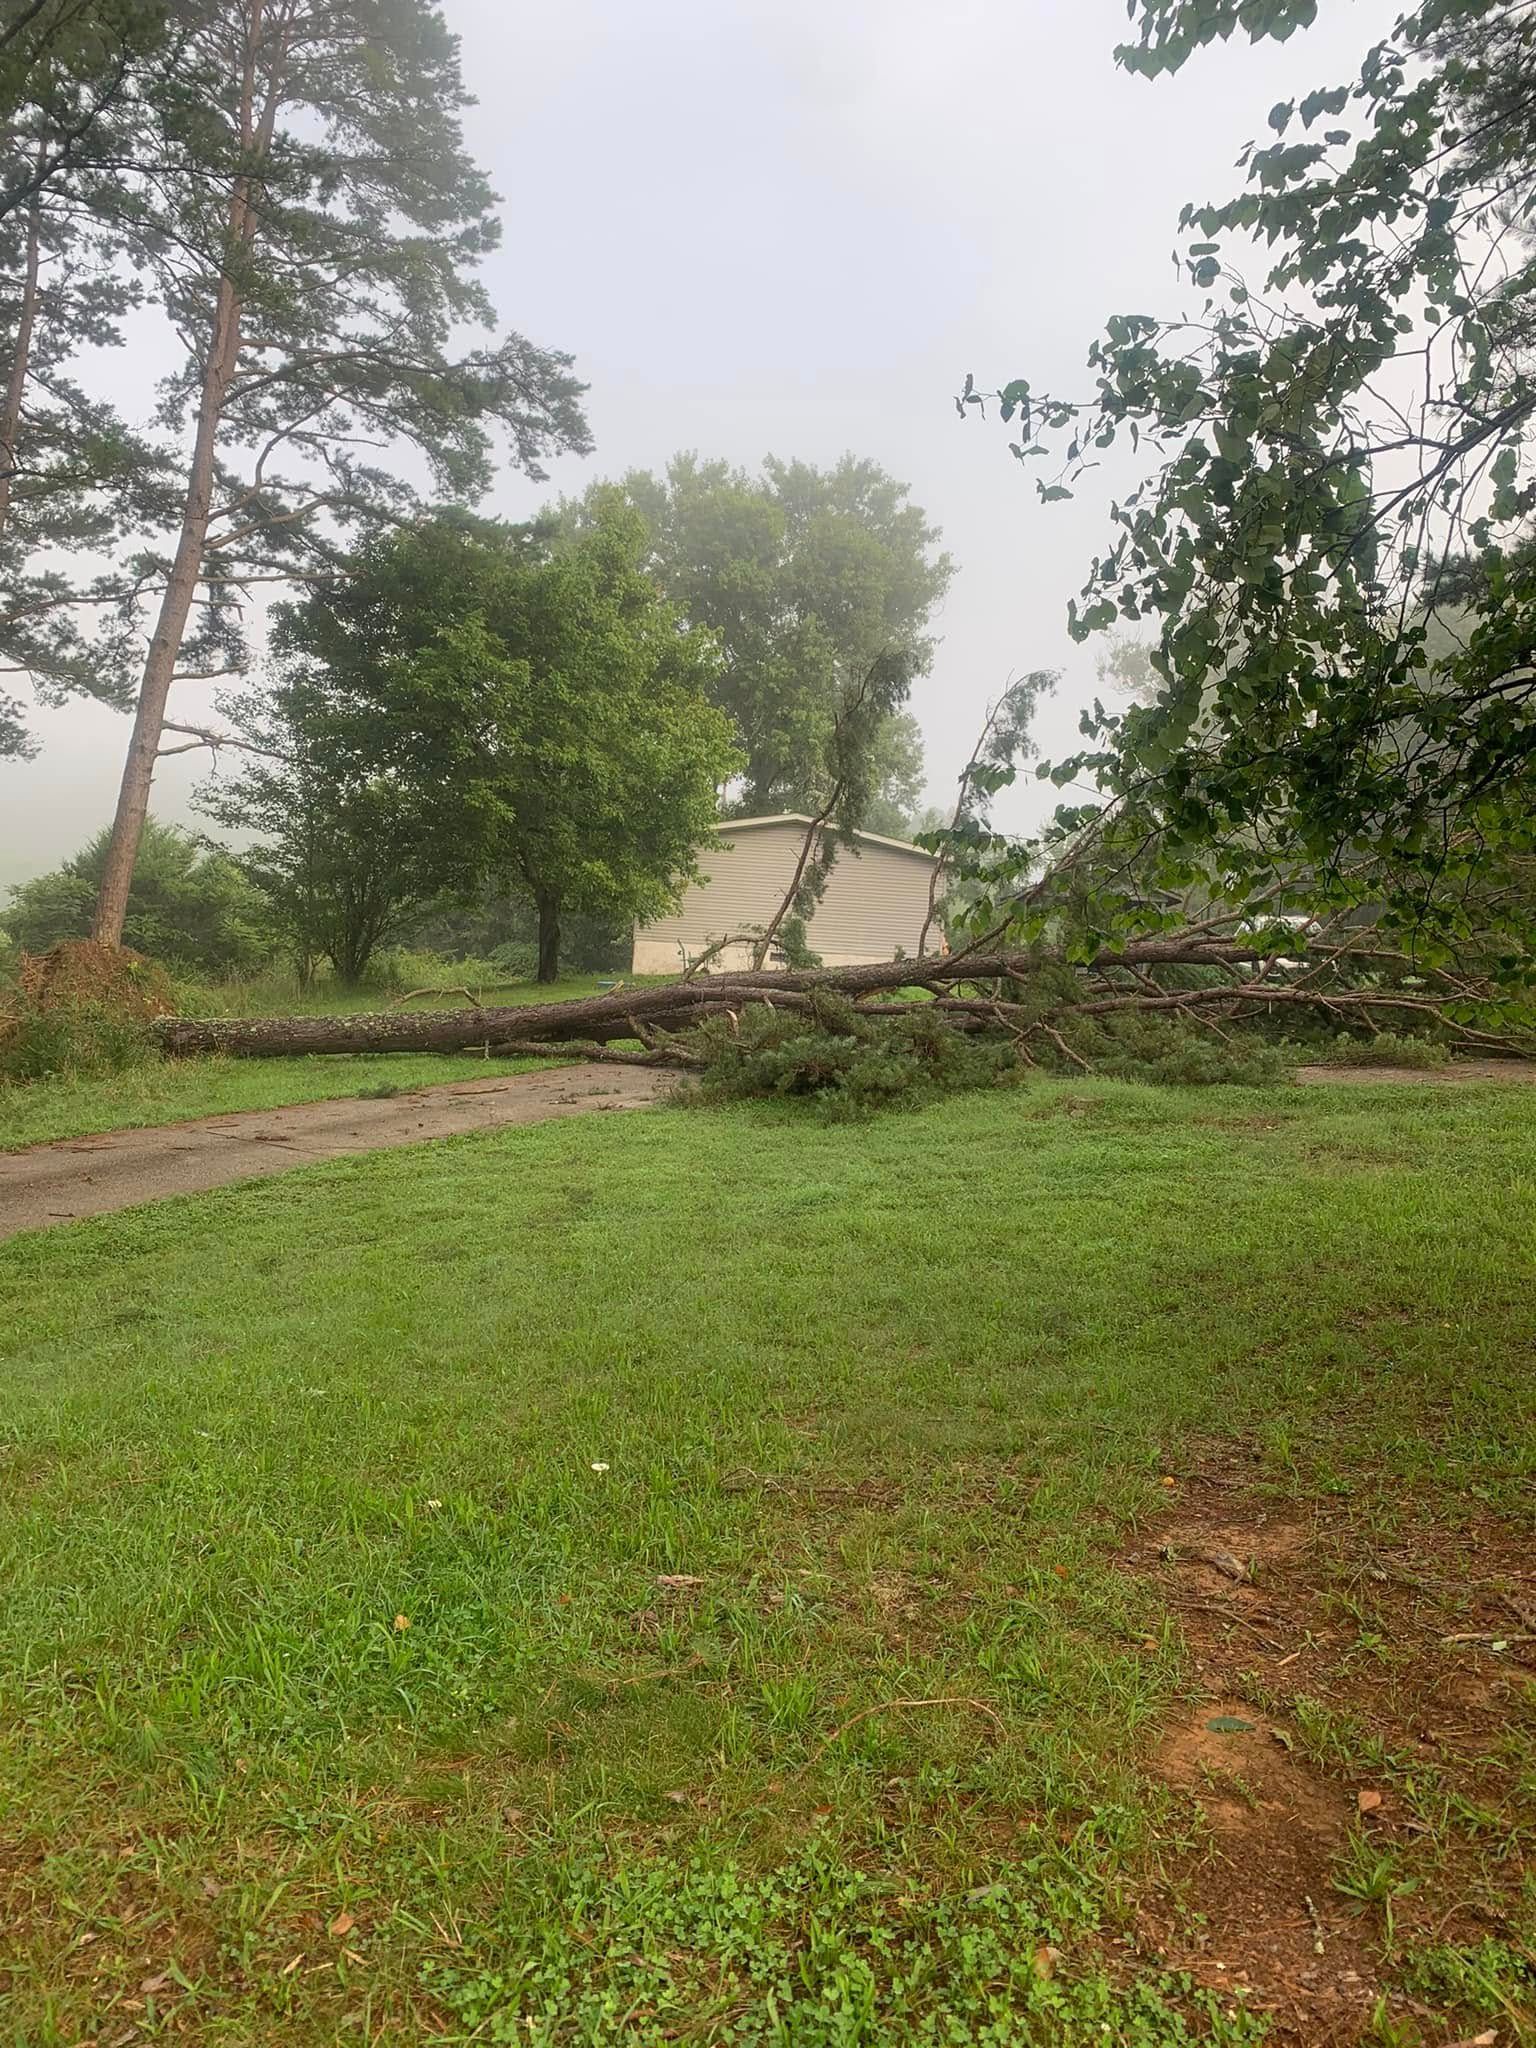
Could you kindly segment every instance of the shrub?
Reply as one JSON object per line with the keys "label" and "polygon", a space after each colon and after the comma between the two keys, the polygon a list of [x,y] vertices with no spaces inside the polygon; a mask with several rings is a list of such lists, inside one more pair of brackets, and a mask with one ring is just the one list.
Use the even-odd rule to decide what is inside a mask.
{"label": "shrub", "polygon": [[537,947],[532,941],[510,940],[495,947],[488,958],[500,979],[507,983],[532,983],[537,973]]}
{"label": "shrub", "polygon": [[16,980],[0,1012],[0,1074],[15,1081],[119,1071],[150,1056],[153,1048],[150,1020],[175,1008],[168,979],[160,968],[130,950],[80,940],[61,943],[42,956],[21,955]]}
{"label": "shrub", "polygon": [[[219,974],[250,969],[273,954],[274,938],[265,902],[228,855],[204,846],[183,831],[148,820],[134,871],[125,929],[126,944],[141,953],[205,973]],[[60,868],[15,887],[0,923],[19,947],[38,955],[63,941],[87,936],[110,835],[104,830]]]}
{"label": "shrub", "polygon": [[16,1082],[121,1072],[150,1058],[154,1050],[148,1022],[97,1003],[78,1006],[40,1009],[28,1006],[0,1025],[0,1076]]}
{"label": "shrub", "polygon": [[384,949],[376,954],[361,987],[394,996],[416,989],[442,988],[452,990],[466,988],[477,995],[535,980],[535,959],[530,949],[514,945],[499,949],[489,957],[448,958],[432,952],[403,947]]}

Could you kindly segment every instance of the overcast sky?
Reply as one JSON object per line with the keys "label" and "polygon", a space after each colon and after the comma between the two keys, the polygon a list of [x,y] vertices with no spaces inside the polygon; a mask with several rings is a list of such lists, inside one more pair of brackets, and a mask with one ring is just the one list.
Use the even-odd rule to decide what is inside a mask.
{"label": "overcast sky", "polygon": [[[989,387],[1018,374],[1065,395],[1086,391],[1085,350],[1111,312],[1174,313],[1189,302],[1170,260],[1180,205],[1233,190],[1233,159],[1279,98],[1347,78],[1397,10],[1380,0],[1332,0],[1319,27],[1287,44],[1208,51],[1178,78],[1149,83],[1117,72],[1111,50],[1126,28],[1123,0],[564,0],[538,9],[519,0],[445,0],[479,104],[469,118],[469,140],[504,197],[505,238],[487,277],[504,319],[541,343],[573,351],[587,381],[596,455],[560,463],[548,487],[504,477],[492,509],[522,517],[550,495],[690,448],[752,466],[767,452],[826,464],[853,450],[908,482],[959,565],[939,623],[940,654],[912,700],[926,739],[931,799],[945,801],[987,701],[1011,670],[1061,667],[1062,690],[1040,729],[1048,751],[1066,751],[1095,686],[1094,653],[1066,639],[1064,609],[1106,533],[1102,490],[1043,507],[995,421],[958,420],[951,400],[968,370]],[[79,704],[34,721],[45,751],[30,764],[0,763],[0,883],[51,867],[111,816],[128,722]],[[155,811],[178,818],[207,766],[196,757],[163,765]],[[148,330],[110,374],[119,396],[148,382],[156,341]],[[1033,783],[1005,798],[1010,824],[1032,822],[1044,801]],[[185,715],[207,707],[187,683],[178,699]]]}

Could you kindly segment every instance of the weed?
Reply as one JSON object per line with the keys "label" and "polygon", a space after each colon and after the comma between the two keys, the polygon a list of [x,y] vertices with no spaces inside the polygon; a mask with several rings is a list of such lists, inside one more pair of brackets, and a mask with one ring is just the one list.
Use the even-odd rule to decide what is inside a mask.
{"label": "weed", "polygon": [[1406,1962],[1401,1973],[1402,1988],[1411,1995],[1445,2005],[1475,2020],[1503,2020],[1513,2025],[1516,2041],[1536,2040],[1536,1959],[1503,1940],[1488,1938],[1474,1948],[1460,1949],[1441,1944],[1419,1948]]}
{"label": "weed", "polygon": [[1365,2040],[1366,2048],[1426,2048],[1426,2035],[1416,2019],[1392,2014],[1390,1997],[1384,1994],[1375,2002]]}
{"label": "weed", "polygon": [[894,2041],[1051,2047],[1112,2038],[1127,2048],[1234,2048],[1263,2039],[1264,2023],[1173,1976],[1143,1978],[1129,1989],[1116,1987],[1091,1953],[1079,1963],[1063,1946],[1097,1928],[1092,1898],[1038,1862],[1015,1870],[1008,1880],[956,1894],[873,1878],[820,1846],[763,1876],[725,1865],[671,1862],[578,1870],[501,1922],[468,1937],[469,1957],[429,1972],[431,1994],[473,2038],[506,2043],[618,2039],[645,2045],[686,2036],[725,2043],[795,2043],[797,2048],[873,2048]]}
{"label": "weed", "polygon": [[1351,1834],[1347,1847],[1335,1870],[1332,1881],[1335,1890],[1361,1907],[1372,1906],[1380,1908],[1384,1917],[1388,1946],[1394,1939],[1394,1902],[1417,1889],[1418,1880],[1404,1876],[1402,1857],[1394,1850],[1382,1847],[1357,1832]]}
{"label": "weed", "polygon": [[82,1004],[52,1007],[25,1006],[10,1020],[0,1025],[0,1077],[13,1082],[70,1081],[118,1075],[157,1056],[146,1021],[103,1004]]}

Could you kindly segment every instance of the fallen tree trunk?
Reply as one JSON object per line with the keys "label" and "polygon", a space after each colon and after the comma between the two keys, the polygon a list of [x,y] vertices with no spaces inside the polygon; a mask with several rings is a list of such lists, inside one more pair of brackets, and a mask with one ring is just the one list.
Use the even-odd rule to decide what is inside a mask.
{"label": "fallen tree trunk", "polygon": [[[266,1057],[313,1053],[452,1052],[517,1042],[546,1044],[645,1037],[646,1031],[686,1029],[705,1010],[826,991],[857,999],[912,986],[938,987],[960,981],[1029,980],[1044,963],[1036,954],[947,955],[835,969],[746,971],[622,989],[603,995],[511,1008],[470,1006],[456,1011],[390,1012],[329,1017],[162,1019],[153,1027],[164,1051],[171,1054],[223,1053],[241,1057]],[[1210,939],[1141,941],[1094,963],[1095,967],[1234,963],[1255,958],[1250,951]]]}
{"label": "fallen tree trunk", "polygon": [[[1302,961],[1196,931],[1133,942],[1074,967],[1075,991],[1056,979],[1054,999],[1041,1001],[1041,971],[1068,964],[1052,951],[965,953],[834,969],[741,971],[615,989],[606,994],[541,1005],[466,1008],[445,1012],[389,1012],[348,1016],[232,1019],[163,1018],[150,1026],[168,1055],[222,1053],[246,1058],[306,1054],[484,1051],[504,1056],[560,1053],[656,1066],[693,1067],[702,1060],[685,1036],[708,1018],[735,1020],[753,1003],[809,1011],[823,994],[891,1015],[922,1009],[963,1030],[999,1033],[1011,1039],[1024,1062],[1043,1037],[1072,1065],[1092,1065],[1061,1033],[1130,1011],[1171,1015],[1223,1035],[1220,1019],[1237,1024],[1266,1010],[1284,1015],[1308,1009],[1338,1022],[1373,1031],[1403,1015],[1438,1026],[1465,1050],[1530,1056],[1529,1033],[1484,1032],[1464,1022],[1466,1003],[1490,992],[1445,969],[1422,969],[1413,988],[1381,986],[1372,966],[1388,956],[1361,946],[1313,947]],[[1168,988],[1154,979],[1160,969],[1191,966],[1219,970],[1196,986]],[[613,1041],[637,1042],[642,1050],[610,1050]]]}

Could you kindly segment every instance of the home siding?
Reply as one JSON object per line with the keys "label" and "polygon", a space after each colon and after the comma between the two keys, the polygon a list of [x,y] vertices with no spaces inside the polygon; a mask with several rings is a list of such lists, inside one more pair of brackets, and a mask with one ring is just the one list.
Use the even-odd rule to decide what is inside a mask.
{"label": "home siding", "polygon": [[[678,913],[636,929],[632,969],[634,973],[673,973],[720,937],[768,925],[782,901],[804,841],[805,826],[787,820],[739,830],[722,827],[722,844],[700,853],[700,879],[689,885]],[[828,966],[888,960],[900,949],[914,954],[927,912],[932,857],[919,851],[862,842],[855,848],[840,846],[824,895],[809,925],[809,943]],[[751,941],[720,954],[722,968],[750,965]]]}

